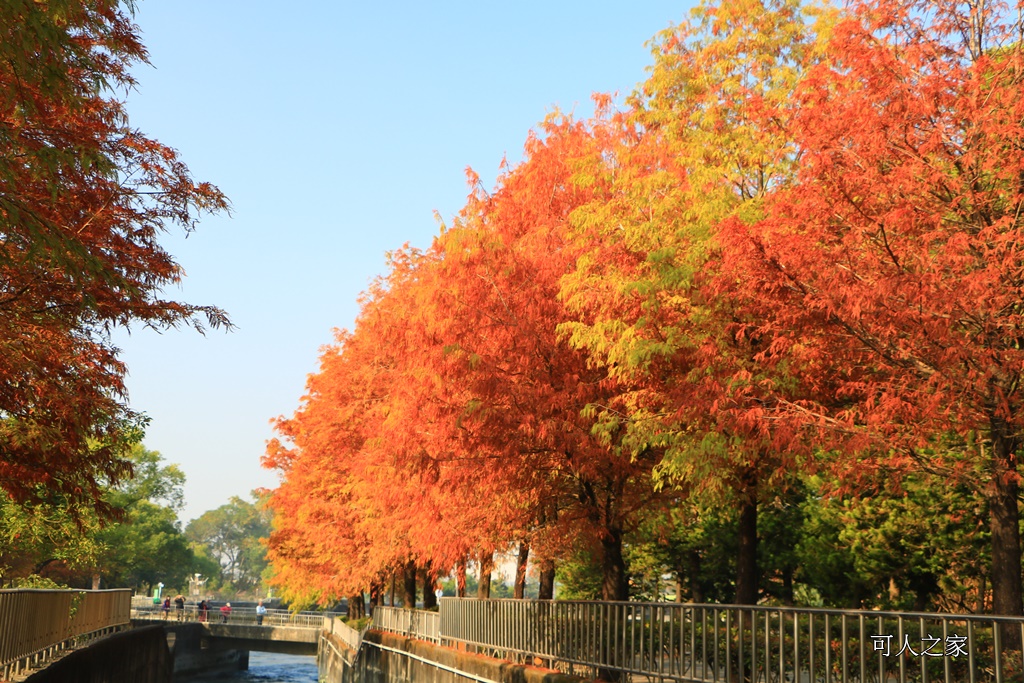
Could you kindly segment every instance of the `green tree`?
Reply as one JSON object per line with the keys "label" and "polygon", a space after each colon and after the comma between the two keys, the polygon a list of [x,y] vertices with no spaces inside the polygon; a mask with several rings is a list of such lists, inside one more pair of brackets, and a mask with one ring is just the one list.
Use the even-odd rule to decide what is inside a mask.
{"label": "green tree", "polygon": [[[29,576],[37,576],[45,572],[51,572],[58,567],[77,571],[92,566],[103,549],[96,536],[100,526],[92,507],[72,500],[62,494],[41,490],[36,492],[31,501],[19,503],[6,493],[0,493],[0,585],[11,586]],[[58,576],[57,583],[67,583],[67,576]]]}
{"label": "green tree", "polygon": [[719,225],[730,216],[757,216],[766,195],[790,177],[794,169],[793,148],[777,126],[753,125],[753,103],[785,103],[814,56],[818,38],[831,19],[800,0],[706,0],[693,9],[690,20],[660,33],[652,43],[654,61],[648,77],[630,100],[630,111],[597,128],[606,148],[581,164],[576,182],[606,188],[606,193],[570,216],[583,249],[575,268],[562,277],[562,296],[579,319],[559,326],[570,342],[634,391],[626,395],[627,410],[600,409],[634,455],[653,451],[663,455],[656,474],[703,505],[731,506],[739,510],[734,602],[755,605],[760,597],[758,512],[783,492],[789,474],[804,468],[806,452],[789,423],[767,417],[765,406],[780,400],[798,402],[807,391],[799,366],[766,365],[763,358],[771,336],[743,334],[742,328],[760,318],[745,311],[730,282],[718,277],[726,258],[719,239]]}
{"label": "green tree", "polygon": [[28,503],[18,503],[8,496],[0,498],[0,568],[4,582],[16,581],[28,575],[39,575],[77,586],[131,587],[145,590],[157,582],[179,586],[200,566],[183,533],[177,517],[183,502],[184,475],[176,465],[165,463],[159,453],[137,444],[125,456],[135,474],[134,478],[105,486],[102,494],[104,505],[115,514],[112,520],[99,516],[92,505],[76,501],[61,494],[40,492]]}
{"label": "green tree", "polygon": [[257,503],[251,503],[238,497],[232,497],[229,503],[206,512],[187,526],[185,534],[189,540],[202,548],[206,556],[215,560],[220,568],[221,585],[230,585],[236,590],[249,590],[260,585],[262,574],[267,565],[265,547],[262,540],[268,537],[271,529],[271,513],[257,495]]}
{"label": "green tree", "polygon": [[986,578],[990,569],[990,533],[987,527],[988,508],[984,497],[965,483],[952,483],[941,477],[918,475],[906,478],[897,486],[890,482],[879,483],[875,490],[862,495],[824,498],[818,493],[824,486],[820,480],[813,480],[814,487],[803,505],[806,521],[797,550],[800,581],[817,589],[826,605],[849,607],[981,612],[992,598]]}
{"label": "green tree", "polygon": [[[158,505],[148,500],[140,500],[131,506],[124,521],[107,526],[98,534],[98,538],[105,548],[99,559],[93,575],[95,587],[115,587],[126,586],[147,590],[158,582],[171,586],[184,587],[196,566],[196,559],[183,533],[175,511],[171,508]],[[96,586],[96,578],[102,576],[105,586]]]}

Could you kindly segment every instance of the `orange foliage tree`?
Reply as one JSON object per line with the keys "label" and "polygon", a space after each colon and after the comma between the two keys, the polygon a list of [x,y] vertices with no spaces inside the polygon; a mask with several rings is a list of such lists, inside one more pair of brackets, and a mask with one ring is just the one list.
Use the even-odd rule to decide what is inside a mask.
{"label": "orange foliage tree", "polygon": [[521,515],[527,526],[516,530],[518,537],[538,543],[541,557],[562,553],[570,540],[593,545],[601,561],[602,593],[606,599],[625,599],[629,592],[622,550],[623,537],[657,501],[650,478],[657,455],[653,451],[635,452],[623,448],[622,431],[609,424],[598,425],[598,417],[621,408],[622,384],[559,336],[557,328],[570,314],[558,296],[560,280],[579,255],[569,238],[569,215],[601,189],[572,182],[578,160],[594,151],[595,138],[587,125],[554,116],[527,142],[525,162],[503,175],[493,195],[477,190],[453,227],[439,237],[438,286],[429,289],[433,304],[421,307],[426,324],[448,355],[448,381],[464,384],[470,401],[454,406],[464,448],[469,452],[493,456],[473,466],[483,476],[497,476],[528,505]]}
{"label": "orange foliage tree", "polygon": [[[658,497],[649,478],[655,455],[626,452],[612,429],[594,430],[594,405],[617,406],[620,385],[560,338],[556,328],[567,314],[557,295],[560,278],[577,258],[568,241],[568,214],[592,195],[571,183],[572,163],[594,143],[586,125],[555,117],[527,145],[527,160],[502,176],[493,195],[476,189],[454,225],[443,231],[426,254],[407,249],[392,255],[391,272],[367,296],[354,333],[340,348],[329,350],[298,414],[278,426],[293,445],[283,451],[274,442],[267,463],[282,469],[286,478],[274,501],[280,506],[317,504],[279,492],[306,487],[291,475],[305,459],[316,460],[324,481],[348,477],[347,489],[357,496],[351,500],[374,560],[366,564],[375,572],[394,562],[395,539],[404,539],[410,557],[436,568],[451,569],[470,555],[485,564],[496,550],[533,545],[547,560],[567,550],[575,539],[590,542],[601,551],[605,598],[626,599],[629,587],[622,552],[623,537]],[[362,433],[355,453],[329,435],[340,408],[353,402],[325,385],[350,386],[354,378],[334,369],[337,357],[349,359],[336,367],[378,362],[386,355],[389,374],[374,417],[360,417]],[[367,355],[356,361],[351,339],[367,338]],[[272,552],[280,555],[286,535],[272,537]],[[311,416],[322,413],[337,415],[322,423]]]}

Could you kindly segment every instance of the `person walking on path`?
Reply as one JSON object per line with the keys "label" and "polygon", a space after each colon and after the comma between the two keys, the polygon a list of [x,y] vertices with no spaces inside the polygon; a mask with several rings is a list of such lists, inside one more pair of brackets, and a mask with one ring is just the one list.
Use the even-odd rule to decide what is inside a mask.
{"label": "person walking on path", "polygon": [[256,622],[258,626],[262,626],[264,617],[266,615],[267,611],[266,607],[263,605],[263,601],[259,599],[256,609]]}
{"label": "person walking on path", "polygon": [[220,608],[222,619],[222,623],[228,623],[228,620],[231,613],[231,606],[229,601],[225,605]]}
{"label": "person walking on path", "polygon": [[197,606],[199,618],[199,622],[206,622],[209,608],[207,603],[204,598]]}
{"label": "person walking on path", "polygon": [[168,619],[170,610],[170,597],[165,598],[162,607],[164,621]]}
{"label": "person walking on path", "polygon": [[184,618],[185,597],[179,593],[174,599],[175,604],[177,621],[182,622]]}

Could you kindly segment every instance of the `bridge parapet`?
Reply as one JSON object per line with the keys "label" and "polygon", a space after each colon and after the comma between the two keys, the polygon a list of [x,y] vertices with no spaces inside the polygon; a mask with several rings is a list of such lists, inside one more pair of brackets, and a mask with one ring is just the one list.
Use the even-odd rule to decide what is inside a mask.
{"label": "bridge parapet", "polygon": [[[188,605],[182,610],[171,609],[165,613],[159,606],[148,605],[132,607],[131,618],[156,621],[243,624],[258,625],[259,620],[255,608],[232,608],[230,614],[225,616],[216,608],[211,608],[204,613],[199,611],[195,604]],[[342,612],[327,612],[313,611],[293,612],[282,609],[268,609],[262,620],[262,626],[277,626],[322,629],[326,619],[342,616]]]}
{"label": "bridge parapet", "polygon": [[0,680],[5,680],[28,669],[42,666],[57,653],[73,645],[78,645],[92,638],[102,636],[127,627],[129,623],[131,593],[130,589],[97,591],[67,590],[16,589],[0,591]]}
{"label": "bridge parapet", "polygon": [[318,639],[323,624],[322,619],[320,627],[314,628],[303,626],[282,626],[229,623],[203,623],[202,626],[209,635],[216,638],[231,639],[251,641],[285,641],[299,643],[316,643]]}

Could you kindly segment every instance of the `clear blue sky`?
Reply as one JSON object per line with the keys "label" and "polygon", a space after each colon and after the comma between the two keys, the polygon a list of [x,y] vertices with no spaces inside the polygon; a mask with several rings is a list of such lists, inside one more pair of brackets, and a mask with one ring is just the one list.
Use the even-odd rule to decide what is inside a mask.
{"label": "clear blue sky", "polygon": [[465,167],[472,166],[490,187],[503,156],[517,160],[529,130],[553,108],[589,115],[591,92],[630,92],[652,60],[644,43],[660,30],[685,18],[691,2],[518,2],[362,3],[314,1],[291,6],[278,2],[211,0],[141,0],[136,17],[153,66],[135,69],[140,88],[127,99],[132,125],[178,150],[196,178],[216,183],[232,200],[233,215],[206,218],[190,237],[169,233],[164,242],[188,273],[182,288],[167,295],[226,309],[238,329],[230,333],[138,330],[115,336],[128,365],[131,404],[152,418],[145,444],[181,466],[187,475],[185,521],[277,479],[258,465],[275,416],[294,413],[322,345],[332,342],[332,328],[351,326],[357,312],[356,297],[384,267],[384,253],[407,242],[424,248],[436,231],[435,210],[447,220],[459,210],[466,196]]}

